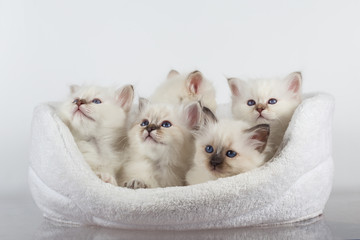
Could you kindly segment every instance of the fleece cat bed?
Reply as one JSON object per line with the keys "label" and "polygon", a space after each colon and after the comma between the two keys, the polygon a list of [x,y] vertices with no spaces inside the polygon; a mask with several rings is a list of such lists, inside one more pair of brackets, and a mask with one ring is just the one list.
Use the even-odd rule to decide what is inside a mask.
{"label": "fleece cat bed", "polygon": [[42,104],[35,109],[33,118],[29,173],[29,183],[33,198],[45,217],[58,222],[77,225],[94,225],[126,229],[151,229],[178,230],[228,228],[246,226],[265,226],[299,222],[321,215],[331,191],[333,175],[333,162],[331,154],[332,144],[332,119],[334,104],[333,97],[327,94],[315,94],[305,98],[296,111],[285,134],[282,145],[273,159],[261,167],[246,173],[201,184],[189,186],[136,190],[113,186],[100,180],[91,170],[83,158],[69,130],[58,117],[50,104]]}

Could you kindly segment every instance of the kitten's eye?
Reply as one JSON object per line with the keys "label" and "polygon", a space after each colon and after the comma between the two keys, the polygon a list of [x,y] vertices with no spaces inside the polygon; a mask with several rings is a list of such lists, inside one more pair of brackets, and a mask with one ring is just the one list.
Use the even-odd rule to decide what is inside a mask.
{"label": "kitten's eye", "polygon": [[172,124],[168,121],[163,121],[161,125],[163,127],[168,128],[172,126]]}
{"label": "kitten's eye", "polygon": [[252,106],[256,104],[256,102],[255,101],[251,99],[252,100],[248,100],[247,104],[248,106]]}
{"label": "kitten's eye", "polygon": [[268,100],[268,103],[271,104],[276,104],[277,103],[277,99],[273,98],[272,98]]}
{"label": "kitten's eye", "polygon": [[149,125],[149,121],[147,120],[143,120],[143,122],[139,125],[144,126],[148,126]]}
{"label": "kitten's eye", "polygon": [[79,99],[76,99],[72,102],[76,104],[79,102]]}
{"label": "kitten's eye", "polygon": [[101,104],[102,103],[100,99],[96,98],[92,100],[92,103],[99,104]]}
{"label": "kitten's eye", "polygon": [[232,158],[236,156],[238,154],[234,151],[230,150],[226,152],[226,156],[230,158]]}
{"label": "kitten's eye", "polygon": [[205,151],[208,153],[212,153],[214,150],[212,146],[211,145],[207,145],[205,148]]}

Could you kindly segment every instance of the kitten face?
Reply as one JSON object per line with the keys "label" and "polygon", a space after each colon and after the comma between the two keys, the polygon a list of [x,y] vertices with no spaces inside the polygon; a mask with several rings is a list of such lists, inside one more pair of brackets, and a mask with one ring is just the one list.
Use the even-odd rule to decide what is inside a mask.
{"label": "kitten face", "polygon": [[62,120],[69,126],[73,133],[90,136],[100,130],[100,128],[114,128],[125,125],[126,115],[130,108],[133,100],[134,92],[132,86],[128,85],[116,91],[111,89],[95,86],[85,86],[81,87],[75,86],[71,86],[71,94],[68,100],[62,104],[58,112]]}
{"label": "kitten face", "polygon": [[267,139],[269,135],[269,125],[260,125],[253,128],[250,128],[248,124],[242,121],[222,120],[218,122],[209,124],[206,131],[196,140],[196,148],[195,161],[206,170],[215,178],[226,177],[231,176],[248,171],[257,167],[264,163],[264,156],[262,153],[266,145]]}
{"label": "kitten face", "polygon": [[[200,120],[199,114],[201,110],[197,103],[193,104],[191,109],[183,108],[177,108],[176,106],[164,104],[152,104],[145,99],[140,99],[139,108],[139,114],[129,133],[129,137],[132,145],[139,146],[142,152],[151,157],[160,156],[163,154],[168,154],[168,151],[176,151],[172,154],[179,154],[180,148],[184,145],[184,141],[187,141],[190,135],[191,129],[195,127]],[[193,109],[193,114],[191,111]]]}
{"label": "kitten face", "polygon": [[301,74],[296,72],[291,74],[284,79],[258,79],[248,82],[238,79],[229,79],[228,81],[232,94],[232,111],[235,118],[242,119],[251,123],[259,124],[262,123],[272,123],[277,122],[285,126],[290,120],[295,109],[299,104],[301,100]]}

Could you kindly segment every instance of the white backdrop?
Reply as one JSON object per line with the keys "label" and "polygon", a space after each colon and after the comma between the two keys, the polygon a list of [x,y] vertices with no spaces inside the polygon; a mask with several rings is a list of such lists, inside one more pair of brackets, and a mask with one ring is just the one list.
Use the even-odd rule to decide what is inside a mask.
{"label": "white backdrop", "polygon": [[0,174],[0,193],[25,191],[27,187],[27,171],[31,121],[33,108],[41,102],[63,100],[67,94],[69,84],[94,83],[104,85],[122,85],[128,83],[134,84],[138,96],[149,96],[159,82],[163,81],[168,71],[173,68],[182,71],[200,70],[216,85],[218,103],[228,102],[230,93],[224,76],[252,77],[263,76],[282,76],[294,71],[302,71],[304,79],[304,92],[328,92],[335,96],[337,105],[334,121],[335,190],[360,189],[360,177],[358,173],[360,168],[360,133],[358,108],[360,89],[360,1],[217,1],[203,0],[191,1],[143,0],[133,1],[109,0],[105,1],[83,0],[0,0],[0,91],[1,95],[0,154],[1,161]]}

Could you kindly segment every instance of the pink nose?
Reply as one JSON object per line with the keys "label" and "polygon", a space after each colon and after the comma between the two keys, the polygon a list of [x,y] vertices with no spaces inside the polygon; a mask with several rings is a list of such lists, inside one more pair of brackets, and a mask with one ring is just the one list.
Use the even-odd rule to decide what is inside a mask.
{"label": "pink nose", "polygon": [[86,100],[84,99],[78,99],[80,100],[76,101],[77,106],[79,106],[86,103]]}
{"label": "pink nose", "polygon": [[264,110],[261,106],[260,108],[255,109],[260,113]]}
{"label": "pink nose", "polygon": [[265,110],[266,106],[260,103],[256,105],[256,110],[261,114],[262,111]]}

